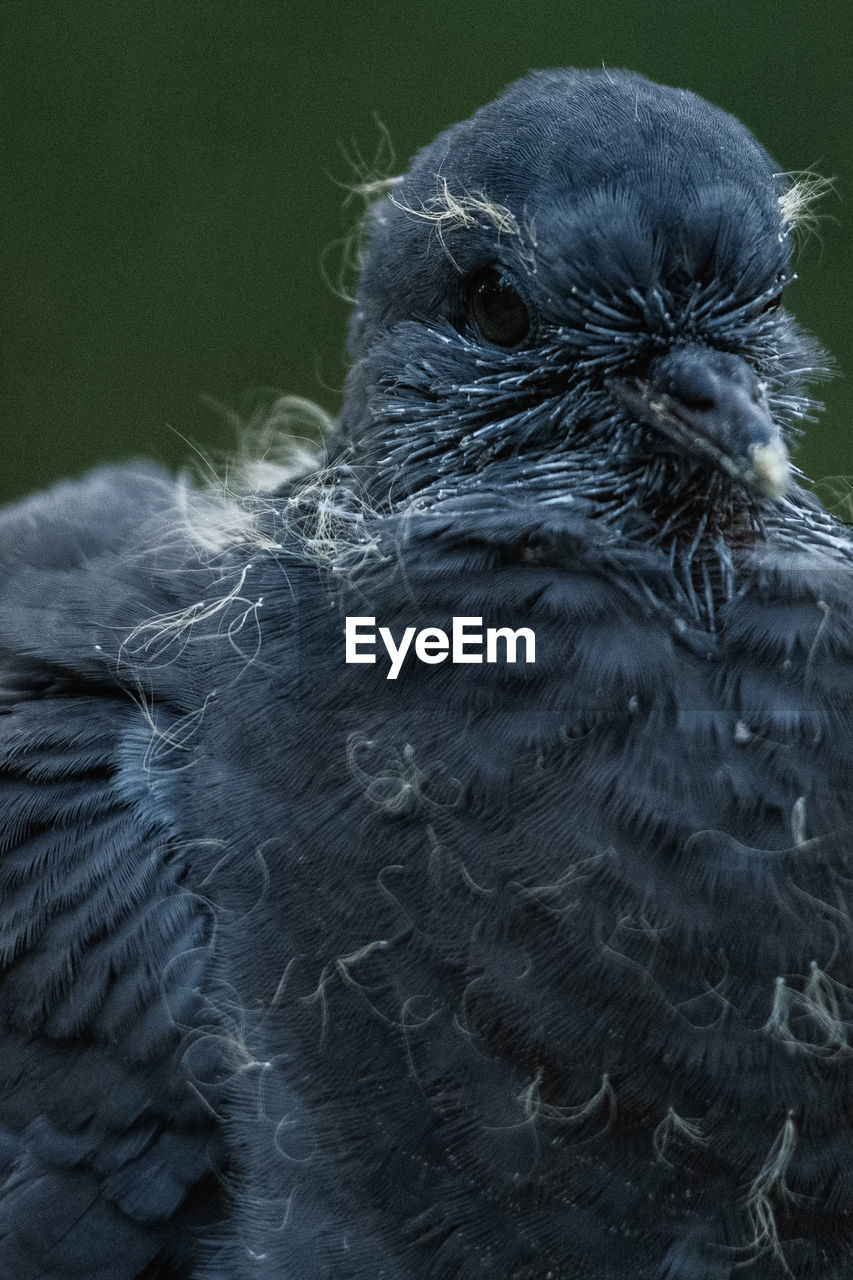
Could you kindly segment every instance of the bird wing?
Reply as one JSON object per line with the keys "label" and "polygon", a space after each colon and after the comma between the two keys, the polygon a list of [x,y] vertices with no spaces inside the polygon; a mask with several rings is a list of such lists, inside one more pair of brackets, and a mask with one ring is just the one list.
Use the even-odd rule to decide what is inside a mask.
{"label": "bird wing", "polygon": [[167,681],[130,697],[118,658],[129,618],[169,609],[137,549],[141,530],[165,521],[175,486],[153,467],[105,468],[79,483],[63,485],[0,514],[0,1275],[124,1280],[141,1274],[178,1275],[188,1224],[204,1221],[214,1198],[212,1170],[217,1162],[214,1118],[190,1086],[182,1063],[207,961],[209,917],[188,882],[188,853],[176,840],[168,780],[147,767],[153,734],[166,734],[180,711]]}

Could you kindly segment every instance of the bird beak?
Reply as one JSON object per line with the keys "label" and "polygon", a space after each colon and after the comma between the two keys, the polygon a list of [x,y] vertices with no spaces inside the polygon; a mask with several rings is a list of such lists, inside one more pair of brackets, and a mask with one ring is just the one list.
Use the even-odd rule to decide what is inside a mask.
{"label": "bird beak", "polygon": [[678,348],[655,360],[650,368],[648,380],[634,377],[612,379],[607,385],[612,395],[640,421],[657,428],[686,455],[721,469],[759,495],[770,498],[783,496],[790,482],[790,466],[784,440],[770,413],[765,387],[752,367],[738,356],[696,345]]}

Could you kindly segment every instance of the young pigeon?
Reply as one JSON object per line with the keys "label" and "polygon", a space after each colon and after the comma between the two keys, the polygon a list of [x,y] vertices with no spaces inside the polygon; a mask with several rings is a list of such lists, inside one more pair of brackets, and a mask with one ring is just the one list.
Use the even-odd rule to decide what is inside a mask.
{"label": "young pigeon", "polygon": [[738,121],[695,96],[622,71],[536,72],[426,148],[371,206],[350,338],[351,374],[323,466],[246,491],[205,492],[144,466],[105,469],[6,511],[0,541],[0,1273],[24,1280],[245,1280],[479,1280],[840,1280],[853,1272],[853,873],[853,544],[796,478],[787,450],[823,357],[781,306],[809,188],[788,179]]}

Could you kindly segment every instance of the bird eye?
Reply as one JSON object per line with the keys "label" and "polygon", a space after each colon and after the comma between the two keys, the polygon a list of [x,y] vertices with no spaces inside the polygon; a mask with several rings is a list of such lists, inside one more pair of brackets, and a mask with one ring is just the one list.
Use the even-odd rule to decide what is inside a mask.
{"label": "bird eye", "polygon": [[487,267],[475,273],[469,280],[466,292],[466,310],[485,338],[493,344],[504,347],[515,346],[527,336],[530,328],[530,318],[527,306],[519,294],[496,267]]}

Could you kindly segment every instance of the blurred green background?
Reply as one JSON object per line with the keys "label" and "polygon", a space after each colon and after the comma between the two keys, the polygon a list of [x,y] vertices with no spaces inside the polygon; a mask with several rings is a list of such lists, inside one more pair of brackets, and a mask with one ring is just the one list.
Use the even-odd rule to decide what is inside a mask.
{"label": "blurred green background", "polygon": [[[799,460],[811,476],[853,472],[853,353],[853,233],[848,214],[853,186],[851,107],[853,11],[847,0],[825,5],[781,0],[538,3],[500,0],[484,5],[438,0],[416,5],[330,1],[314,6],[289,0],[172,0],[0,0],[0,409],[4,441],[0,500],[100,461],[147,453],[176,467],[189,458],[192,444],[220,455],[234,445],[234,431],[204,403],[204,394],[235,408],[252,388],[277,387],[337,409],[344,375],[347,308],[323,278],[339,274],[342,239],[357,217],[357,203],[344,204],[354,155],[394,173],[441,128],[465,116],[530,68],[557,65],[632,67],[656,79],[696,91],[741,117],[785,169],[815,168],[837,179],[837,193],[823,200],[821,231],[800,256],[800,279],[790,296],[794,311],[834,354],[840,376],[822,390],[828,410],[800,451]],[[385,129],[396,159],[381,154]]]}

